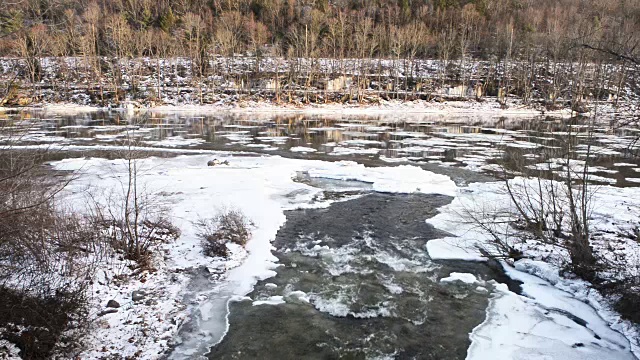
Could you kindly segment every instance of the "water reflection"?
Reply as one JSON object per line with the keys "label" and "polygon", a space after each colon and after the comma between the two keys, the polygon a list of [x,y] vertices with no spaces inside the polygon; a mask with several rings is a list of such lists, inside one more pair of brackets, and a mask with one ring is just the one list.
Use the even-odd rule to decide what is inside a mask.
{"label": "water reflection", "polygon": [[496,165],[509,158],[512,172],[524,168],[541,170],[570,151],[578,160],[590,157],[596,160],[592,171],[592,181],[626,186],[639,183],[640,167],[636,159],[640,130],[632,127],[615,128],[606,122],[591,132],[587,124],[588,119],[523,118],[519,117],[506,118],[402,115],[398,116],[314,116],[295,114],[284,115],[254,114],[217,114],[197,115],[178,113],[167,114],[147,113],[132,117],[116,112],[93,112],[69,115],[32,111],[0,114],[3,125],[0,140],[33,144],[44,143],[62,143],[70,145],[111,144],[126,144],[133,141],[146,146],[235,150],[303,154],[341,158],[374,158],[389,161],[399,160],[437,163],[443,166],[462,166],[492,173],[503,169]]}

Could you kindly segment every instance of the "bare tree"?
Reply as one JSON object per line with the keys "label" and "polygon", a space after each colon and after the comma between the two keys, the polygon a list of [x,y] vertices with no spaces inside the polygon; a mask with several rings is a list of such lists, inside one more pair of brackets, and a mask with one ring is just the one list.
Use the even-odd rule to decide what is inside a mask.
{"label": "bare tree", "polygon": [[180,235],[180,231],[167,219],[167,208],[158,202],[158,200],[141,180],[147,170],[140,165],[144,154],[138,147],[139,140],[134,125],[127,129],[126,148],[119,153],[126,175],[121,181],[118,189],[102,196],[102,200],[92,195],[96,221],[104,224],[107,228],[110,241],[115,250],[123,253],[127,259],[135,261],[138,265],[138,271],[143,271],[151,267],[154,257],[159,246],[168,241],[177,239]]}

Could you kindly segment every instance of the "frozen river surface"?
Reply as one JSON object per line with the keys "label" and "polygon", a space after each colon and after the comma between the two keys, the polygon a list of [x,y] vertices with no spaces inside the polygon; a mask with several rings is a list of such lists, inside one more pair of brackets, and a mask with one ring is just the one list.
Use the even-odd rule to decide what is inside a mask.
{"label": "frozen river surface", "polygon": [[557,161],[568,151],[572,152],[577,160],[591,157],[590,178],[594,183],[622,186],[636,186],[640,181],[640,163],[638,159],[640,129],[621,125],[609,118],[589,128],[590,118],[563,119],[549,118],[458,116],[414,115],[354,116],[271,115],[258,113],[217,115],[163,114],[158,113],[130,116],[115,112],[97,112],[69,115],[51,114],[44,112],[15,112],[0,115],[5,124],[0,131],[3,139],[18,140],[23,143],[60,144],[81,146],[125,144],[133,140],[143,146],[200,149],[235,150],[277,154],[289,157],[324,158],[380,159],[386,162],[408,161],[413,163],[470,169],[491,174],[502,173],[503,159],[519,159],[506,163],[507,170],[520,171],[525,168],[562,176],[565,169]]}

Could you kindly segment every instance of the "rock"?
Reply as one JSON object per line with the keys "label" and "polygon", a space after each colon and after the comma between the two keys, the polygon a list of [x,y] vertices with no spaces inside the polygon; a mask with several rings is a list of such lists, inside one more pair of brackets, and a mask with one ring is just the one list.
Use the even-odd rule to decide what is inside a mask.
{"label": "rock", "polygon": [[120,304],[116,301],[112,299],[113,300],[109,300],[106,306],[108,308],[119,308],[120,306]]}
{"label": "rock", "polygon": [[225,165],[229,165],[229,163],[227,160],[223,161],[221,161],[217,159],[214,159],[209,161],[208,160],[207,165],[210,166]]}
{"label": "rock", "polygon": [[137,290],[132,292],[132,299],[134,302],[138,302],[143,300],[145,299],[147,295],[146,292],[145,292],[141,290]]}
{"label": "rock", "polygon": [[110,309],[105,309],[105,310],[99,313],[98,312],[98,317],[101,317],[108,314],[117,313],[118,311],[119,310],[112,308],[108,308]]}

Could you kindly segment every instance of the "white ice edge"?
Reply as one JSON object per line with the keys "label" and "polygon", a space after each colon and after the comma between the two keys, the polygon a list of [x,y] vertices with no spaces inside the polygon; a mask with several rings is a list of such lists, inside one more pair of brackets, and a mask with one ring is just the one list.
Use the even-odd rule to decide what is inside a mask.
{"label": "white ice edge", "polygon": [[[523,295],[518,295],[512,292],[503,284],[494,283],[485,320],[470,333],[471,344],[467,353],[467,359],[472,360],[507,359],[564,359],[568,360],[635,359],[629,340],[621,333],[613,329],[597,309],[577,298],[571,293],[558,289],[546,281],[503,264],[507,275],[513,279],[522,281]],[[571,314],[587,322],[584,326],[566,315]]]}
{"label": "white ice edge", "polygon": [[[544,262],[525,259],[515,263],[516,269],[504,264],[506,274],[513,279],[522,281],[524,293],[528,298],[516,295],[501,285],[495,286],[487,313],[487,319],[470,334],[472,344],[468,353],[468,359],[522,358],[541,357],[575,359],[632,359],[640,354],[640,345],[633,339],[640,339],[640,330],[621,318],[595,291],[589,291],[589,285],[581,281],[565,279],[559,276],[559,270],[554,266]],[[468,188],[460,188],[452,203],[439,209],[440,213],[426,222],[437,228],[449,232],[452,236],[427,242],[427,249],[431,259],[450,259],[486,261],[485,257],[478,251],[478,247],[489,249],[489,236],[465,219],[465,211],[484,211],[488,212],[504,210],[510,203],[501,182],[469,184]],[[594,230],[611,230],[612,224],[634,224],[634,215],[640,207],[640,188],[618,188],[602,185],[594,195]],[[572,313],[588,321],[588,328],[604,339],[596,341],[596,345],[573,348],[566,345],[573,340],[580,345],[584,341],[595,341],[594,337],[584,336],[584,327],[575,328],[575,323],[570,323],[545,331],[557,342],[555,348],[549,341],[536,343],[535,334],[528,336],[526,331],[520,328],[521,324],[536,324],[533,318],[544,315],[548,308],[555,308]],[[566,321],[566,317],[555,314],[555,322]],[[507,339],[497,343],[491,339],[502,339]],[[621,343],[624,349],[614,349]],[[598,343],[605,340],[605,345]],[[569,329],[563,332],[561,328]]]}
{"label": "white ice edge", "polygon": [[[288,159],[277,156],[249,157],[234,153],[210,152],[223,161],[228,160],[230,165],[207,167],[212,155],[182,155],[171,158],[151,157],[139,160],[137,165],[141,172],[138,180],[150,193],[163,194],[171,208],[172,221],[183,231],[180,239],[167,247],[169,261],[166,268],[159,271],[208,265],[211,261],[200,254],[193,222],[198,218],[212,215],[220,208],[232,208],[242,210],[255,224],[252,239],[246,244],[246,258],[230,262],[224,267],[231,267],[224,280],[215,290],[202,294],[208,298],[190,309],[203,313],[199,322],[203,332],[182,340],[173,353],[173,358],[192,358],[200,356],[223,339],[229,329],[228,319],[230,302],[244,299],[258,281],[274,276],[277,259],[272,253],[272,243],[279,228],[285,221],[284,211],[290,209],[328,206],[329,202],[311,202],[321,189],[293,181],[299,171],[308,172],[310,176],[365,181],[373,184],[374,189],[387,192],[415,192],[451,195],[456,193],[456,186],[448,177],[410,166],[391,168],[369,168],[354,162],[331,162]],[[77,172],[78,177],[65,192],[68,201],[75,207],[85,206],[83,194],[89,184],[98,185],[105,194],[107,189],[117,189],[126,172],[125,160],[87,159],[66,159],[52,163],[53,169]],[[115,322],[112,329],[95,330],[105,332],[96,338],[118,337],[119,325]],[[124,341],[120,352],[126,354],[131,350]],[[86,352],[84,358],[93,358],[98,353]],[[224,313],[212,314],[213,309],[224,309]],[[174,293],[180,293],[180,287],[173,289]],[[255,305],[274,303],[270,302],[259,302]],[[108,145],[105,150],[114,149]]]}
{"label": "white ice edge", "polygon": [[472,284],[477,283],[479,282],[475,275],[468,273],[466,273],[452,272],[449,276],[441,279],[440,278],[440,282],[446,283],[461,282],[467,284]]}

